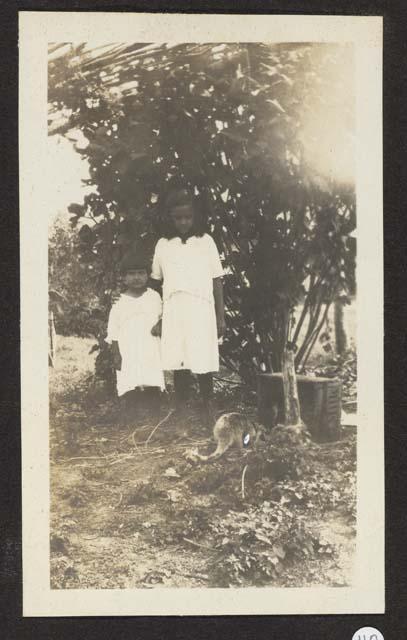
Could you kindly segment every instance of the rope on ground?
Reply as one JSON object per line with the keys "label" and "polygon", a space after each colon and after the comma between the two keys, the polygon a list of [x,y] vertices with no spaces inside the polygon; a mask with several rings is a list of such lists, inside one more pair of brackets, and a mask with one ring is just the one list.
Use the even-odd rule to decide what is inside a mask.
{"label": "rope on ground", "polygon": [[146,448],[148,444],[148,443],[158,428],[168,420],[174,412],[174,409],[171,409],[165,417],[155,426],[146,440],[144,444]]}
{"label": "rope on ground", "polygon": [[241,483],[241,487],[242,499],[245,499],[245,485],[244,485],[246,470],[247,472],[248,465],[246,464],[243,470],[242,474]]}

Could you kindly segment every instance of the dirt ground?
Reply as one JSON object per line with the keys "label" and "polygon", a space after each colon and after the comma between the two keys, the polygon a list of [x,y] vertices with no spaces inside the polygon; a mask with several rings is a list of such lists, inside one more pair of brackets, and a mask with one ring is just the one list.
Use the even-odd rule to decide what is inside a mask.
{"label": "dirt ground", "polygon": [[[141,423],[121,425],[117,413],[117,403],[91,387],[93,356],[89,355],[92,340],[59,337],[56,367],[50,371],[51,519],[51,588],[212,587],[238,585],[308,586],[315,585],[346,586],[352,582],[352,564],[355,548],[355,490],[356,438],[352,428],[345,429],[341,441],[292,451],[274,446],[274,459],[263,453],[231,451],[216,463],[190,462],[187,453],[195,447],[204,453],[212,448],[210,435],[204,432],[197,413],[192,407],[181,424],[170,418],[154,431],[157,421],[146,415]],[[219,412],[236,407],[239,388],[230,393],[218,393],[216,401]],[[164,402],[160,418],[168,414],[169,405]],[[267,434],[261,451],[270,450]],[[266,561],[271,560],[270,569],[263,569]]]}

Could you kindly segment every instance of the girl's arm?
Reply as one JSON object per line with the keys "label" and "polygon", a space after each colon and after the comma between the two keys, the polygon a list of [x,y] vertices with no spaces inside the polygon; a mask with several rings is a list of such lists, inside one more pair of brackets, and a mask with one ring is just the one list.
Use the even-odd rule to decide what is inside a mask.
{"label": "girl's arm", "polygon": [[112,357],[113,365],[116,370],[121,370],[122,360],[120,352],[118,339],[120,326],[120,302],[115,302],[110,310],[107,329],[107,335],[105,339],[106,343],[110,345],[110,350]]}
{"label": "girl's arm", "polygon": [[162,329],[162,321],[163,320],[159,319],[156,324],[152,327],[151,332],[151,334],[155,337],[161,337]]}
{"label": "girl's arm", "polygon": [[158,294],[156,297],[155,295],[155,302],[157,306],[156,308],[156,312],[158,320],[151,330],[151,334],[155,337],[161,337],[162,327],[162,310],[163,304],[161,299]]}
{"label": "girl's arm", "polygon": [[215,305],[215,309],[217,321],[218,335],[219,338],[223,336],[226,329],[225,318],[224,305],[223,286],[222,277],[217,277],[213,279],[213,290]]}
{"label": "girl's arm", "polygon": [[155,279],[152,277],[149,278],[148,286],[152,289],[155,290],[162,298],[162,281],[160,280]]}
{"label": "girl's arm", "polygon": [[113,340],[111,344],[111,350],[113,362],[115,369],[119,371],[121,370],[122,362],[122,358],[120,352],[119,345],[118,341],[114,340]]}

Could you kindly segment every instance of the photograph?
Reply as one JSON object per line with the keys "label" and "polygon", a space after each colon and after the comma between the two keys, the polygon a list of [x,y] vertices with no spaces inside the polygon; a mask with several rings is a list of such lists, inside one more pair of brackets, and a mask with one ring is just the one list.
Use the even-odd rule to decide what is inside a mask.
{"label": "photograph", "polygon": [[[196,38],[181,29],[130,40],[112,26],[105,36],[65,38],[51,28],[41,35],[41,97],[43,146],[34,161],[36,175],[43,174],[41,193],[34,198],[26,239],[38,235],[31,214],[42,198],[41,233],[41,302],[46,295],[47,337],[43,312],[38,316],[41,338],[41,399],[47,398],[47,441],[42,440],[42,487],[47,494],[47,589],[53,594],[83,594],[143,592],[151,599],[163,590],[188,591],[190,601],[205,593],[290,593],[305,601],[313,590],[350,593],[357,588],[357,539],[368,534],[358,511],[367,478],[360,480],[360,465],[373,460],[359,437],[367,416],[359,392],[372,365],[361,346],[360,307],[366,304],[366,286],[358,266],[369,263],[362,273],[380,274],[380,253],[367,255],[366,193],[360,198],[360,98],[358,44],[352,37],[329,41],[307,38],[254,37]],[[382,456],[380,415],[371,442]],[[372,211],[372,228],[380,225],[380,201]],[[334,594],[327,597],[328,612],[335,612]],[[373,293],[371,323],[378,312]],[[47,372],[42,348],[48,343]],[[380,402],[381,389],[370,387]],[[34,543],[27,553],[33,562]],[[379,546],[384,525],[379,522]],[[92,28],[92,13],[85,20]]]}

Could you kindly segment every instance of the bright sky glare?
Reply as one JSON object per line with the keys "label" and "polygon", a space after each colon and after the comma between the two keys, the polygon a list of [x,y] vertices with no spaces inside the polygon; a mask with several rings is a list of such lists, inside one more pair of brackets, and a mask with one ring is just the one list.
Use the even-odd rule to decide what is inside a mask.
{"label": "bright sky glare", "polygon": [[67,208],[71,203],[76,202],[81,203],[86,194],[92,191],[92,187],[83,184],[82,180],[89,178],[89,166],[87,160],[78,153],[71,142],[61,135],[53,135],[48,137],[47,171],[48,181],[47,206],[50,225],[52,224],[57,216],[65,215],[69,216]]}

